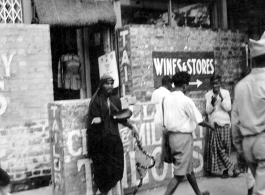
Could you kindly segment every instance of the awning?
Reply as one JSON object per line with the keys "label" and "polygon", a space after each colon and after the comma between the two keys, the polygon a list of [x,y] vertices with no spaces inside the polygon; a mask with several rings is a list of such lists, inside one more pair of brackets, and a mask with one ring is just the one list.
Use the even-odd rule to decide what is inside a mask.
{"label": "awning", "polygon": [[116,22],[116,18],[113,6],[111,1],[107,0],[34,0],[39,20],[39,23],[44,24],[48,24],[56,26],[76,26],[74,27],[82,26],[86,26],[95,24],[100,23],[110,24],[114,25]]}

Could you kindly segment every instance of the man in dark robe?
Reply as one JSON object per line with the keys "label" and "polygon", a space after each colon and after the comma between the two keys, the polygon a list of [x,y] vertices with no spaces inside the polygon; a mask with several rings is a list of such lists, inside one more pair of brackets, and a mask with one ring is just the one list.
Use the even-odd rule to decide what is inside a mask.
{"label": "man in dark robe", "polygon": [[124,162],[124,156],[123,145],[119,134],[118,123],[120,123],[128,127],[133,130],[133,133],[136,133],[132,126],[126,120],[120,121],[115,120],[112,115],[122,110],[120,99],[117,96],[113,95],[113,85],[114,81],[112,77],[105,74],[101,79],[98,89],[91,99],[89,107],[88,116],[87,132],[88,140],[88,156],[92,159],[93,163],[93,176],[95,184],[102,194],[106,194],[121,180],[123,176]]}

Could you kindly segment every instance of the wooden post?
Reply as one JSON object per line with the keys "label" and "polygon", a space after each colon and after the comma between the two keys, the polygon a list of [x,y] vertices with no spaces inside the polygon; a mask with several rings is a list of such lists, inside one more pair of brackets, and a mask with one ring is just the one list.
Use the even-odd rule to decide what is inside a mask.
{"label": "wooden post", "polygon": [[85,99],[87,97],[86,86],[86,72],[84,54],[84,48],[83,41],[84,43],[83,36],[83,29],[81,28],[76,30],[77,34],[77,40],[78,56],[80,57],[81,67],[80,72],[81,70],[81,83],[82,87],[80,91],[80,95],[81,99]]}
{"label": "wooden post", "polygon": [[218,29],[219,25],[218,24],[218,11],[217,6],[218,2],[215,2],[213,6],[212,17],[212,24],[213,22],[212,27],[214,29]]}
{"label": "wooden post", "polygon": [[220,14],[219,13],[220,19],[220,28],[223,29],[228,29],[227,14],[227,1],[225,0],[219,0]]}
{"label": "wooden post", "polygon": [[121,27],[122,27],[122,22],[121,13],[121,9],[120,0],[115,0],[113,3],[115,13],[116,17],[116,21],[115,30]]}
{"label": "wooden post", "polygon": [[92,96],[91,78],[90,70],[92,69],[90,68],[91,66],[89,55],[89,33],[88,28],[84,28],[83,31],[84,47],[84,58],[85,66],[86,82],[86,86],[87,98],[91,98]]}
{"label": "wooden post", "polygon": [[103,34],[103,38],[104,50],[105,54],[109,53],[111,51],[111,47],[110,34],[110,27],[108,26],[106,27],[104,27]]}
{"label": "wooden post", "polygon": [[22,0],[22,2],[20,3],[22,3],[23,19],[23,23],[27,24],[31,24],[32,18],[32,9],[31,0]]}
{"label": "wooden post", "polygon": [[168,9],[168,18],[169,26],[172,26],[172,0],[169,0]]}

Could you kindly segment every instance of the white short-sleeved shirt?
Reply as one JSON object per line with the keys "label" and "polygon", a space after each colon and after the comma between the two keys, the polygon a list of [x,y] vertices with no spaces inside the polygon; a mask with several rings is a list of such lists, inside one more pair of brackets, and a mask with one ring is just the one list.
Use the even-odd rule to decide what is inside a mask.
{"label": "white short-sleeved shirt", "polygon": [[188,97],[183,94],[183,92],[179,91],[173,91],[169,96],[165,97],[164,102],[164,113],[165,127],[170,131],[174,132],[191,133],[196,129],[197,124],[202,122],[203,120],[201,113],[199,111],[192,100]]}
{"label": "white short-sleeved shirt", "polygon": [[248,75],[237,84],[235,88],[235,95],[233,107],[232,112],[232,127],[233,131],[237,128],[239,128],[241,133],[243,136],[257,134],[262,133],[265,129],[265,68],[253,68],[250,74]]}
{"label": "white short-sleeved shirt", "polygon": [[155,90],[154,91],[152,95],[151,102],[156,103],[156,112],[154,120],[154,123],[157,125],[161,123],[161,116],[162,118],[161,111],[162,113],[161,106],[161,102],[163,98],[171,94],[171,92],[166,88],[162,86],[157,89]]}

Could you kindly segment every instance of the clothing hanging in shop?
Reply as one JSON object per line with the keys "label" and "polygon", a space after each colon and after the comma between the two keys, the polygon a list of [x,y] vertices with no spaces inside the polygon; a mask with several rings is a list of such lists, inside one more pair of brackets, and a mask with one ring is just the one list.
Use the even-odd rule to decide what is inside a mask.
{"label": "clothing hanging in shop", "polygon": [[81,87],[81,73],[80,69],[81,65],[79,56],[75,54],[71,53],[67,53],[69,54],[62,55],[60,58],[58,66],[58,88],[61,88],[75,90],[79,90]]}

